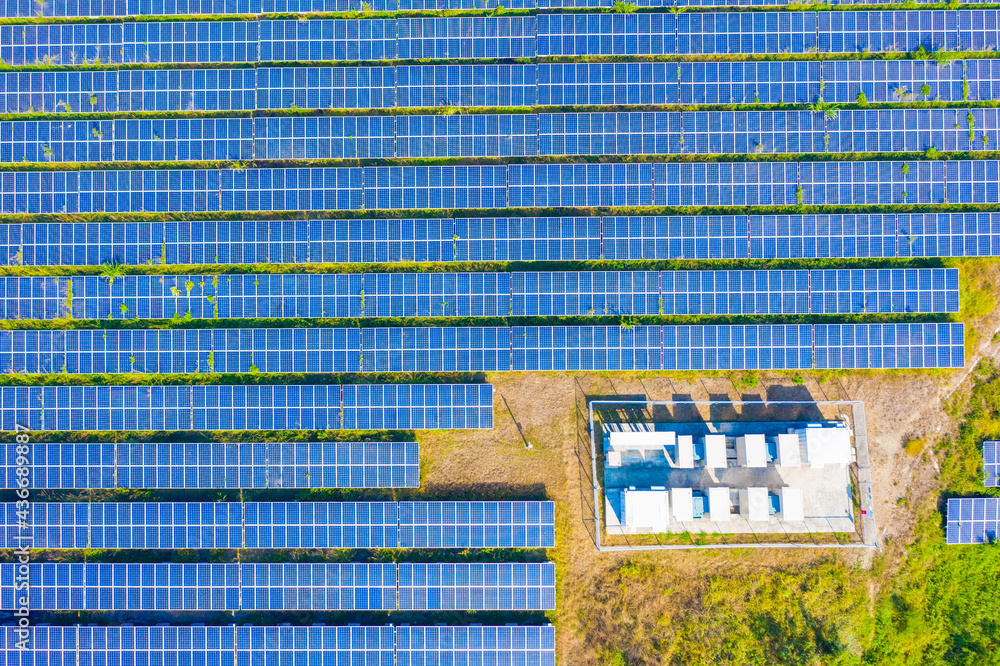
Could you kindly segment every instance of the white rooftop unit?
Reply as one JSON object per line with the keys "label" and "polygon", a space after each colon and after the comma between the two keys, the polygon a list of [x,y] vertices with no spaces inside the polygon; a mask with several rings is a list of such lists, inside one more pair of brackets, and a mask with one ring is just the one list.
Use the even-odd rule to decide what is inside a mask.
{"label": "white rooftop unit", "polygon": [[694,468],[694,452],[693,437],[689,435],[681,435],[676,437],[676,449],[677,453],[675,463],[678,468],[686,469],[690,469]]}
{"label": "white rooftop unit", "polygon": [[825,428],[819,427],[810,427],[796,430],[795,434],[799,437],[801,447],[805,450],[807,463],[814,468],[821,468],[828,465],[844,467],[850,464],[852,459],[849,429],[840,427]]}
{"label": "white rooftop unit", "polygon": [[731,518],[731,508],[730,489],[726,487],[711,487],[707,489],[710,520],[718,522],[729,521]]}
{"label": "white rooftop unit", "polygon": [[800,442],[798,436],[794,434],[779,434],[777,437],[777,462],[778,466],[788,468],[796,468],[801,466]]}
{"label": "white rooftop unit", "polygon": [[767,453],[765,437],[763,434],[748,434],[743,436],[736,438],[736,445],[737,461],[740,466],[750,468],[760,468],[767,467]]}
{"label": "white rooftop unit", "polygon": [[644,490],[624,489],[622,493],[622,526],[637,530],[654,532],[666,532],[669,524],[668,492],[664,489]]}
{"label": "white rooftop unit", "polygon": [[703,437],[705,453],[705,468],[724,468],[728,467],[726,449],[726,439],[725,435],[719,434],[710,434]]}
{"label": "white rooftop unit", "polygon": [[739,490],[740,515],[751,522],[766,522],[770,520],[769,501],[769,494],[767,488],[763,487],[753,487]]}
{"label": "white rooftop unit", "polygon": [[780,505],[780,515],[783,521],[789,521],[800,522],[804,520],[803,497],[802,489],[798,487],[783,487],[779,489]]}
{"label": "white rooftop unit", "polygon": [[675,446],[675,432],[633,431],[610,431],[607,436],[607,445],[606,449],[609,466],[618,466],[623,462],[666,462],[666,448]]}
{"label": "white rooftop unit", "polygon": [[691,521],[694,520],[693,503],[693,490],[690,488],[670,488],[671,497],[672,515],[674,521],[679,522]]}

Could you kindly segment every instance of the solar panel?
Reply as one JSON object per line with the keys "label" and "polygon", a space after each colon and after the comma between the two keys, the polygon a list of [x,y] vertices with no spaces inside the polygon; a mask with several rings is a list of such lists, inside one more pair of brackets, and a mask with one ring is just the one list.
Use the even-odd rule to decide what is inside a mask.
{"label": "solar panel", "polygon": [[555,566],[549,563],[513,564],[509,563],[490,564],[399,564],[399,610],[553,610],[555,606]]}
{"label": "solar panel", "polygon": [[731,215],[730,216],[606,217],[601,220],[601,247],[600,256],[608,260],[718,259],[742,259],[748,257],[748,239],[747,216]]}
{"label": "solar panel", "polygon": [[645,315],[661,315],[660,296],[660,275],[654,271],[589,271],[585,272],[547,272],[515,273],[511,275],[512,304],[511,309],[513,316]]}
{"label": "solar panel", "polygon": [[67,662],[66,666],[78,663],[86,664],[143,663],[208,663],[220,666],[235,666],[236,662],[234,636],[238,628],[231,626],[120,626],[88,626],[52,627],[76,633],[76,661]]}
{"label": "solar panel", "polygon": [[78,654],[78,626],[30,626],[24,630],[12,625],[0,627],[0,646],[7,660],[5,664],[9,666],[35,666],[35,653],[41,653],[47,661],[41,662],[54,666],[76,666]]}
{"label": "solar panel", "polygon": [[32,502],[29,508],[19,507],[15,501],[2,504],[3,516],[3,527],[0,537],[3,548],[17,548],[23,546],[34,548],[89,548],[90,505],[86,503],[64,503]]}
{"label": "solar panel", "polygon": [[536,20],[534,16],[465,17],[426,18],[402,18],[395,21],[398,31],[398,56],[400,60],[443,59],[497,59],[534,58],[536,54]]}
{"label": "solar panel", "polygon": [[[240,610],[239,564],[93,564],[30,563],[28,575],[31,585],[28,591],[29,607],[34,610]],[[15,564],[1,564],[0,576],[4,589],[0,599],[3,609],[13,609]]]}
{"label": "solar panel", "polygon": [[259,22],[259,62],[315,62],[395,60],[397,56],[397,21],[380,19],[318,20],[265,20]]}
{"label": "solar panel", "polygon": [[3,431],[26,427],[33,431],[212,430],[254,430],[423,429],[492,428],[492,385],[396,385],[306,385],[116,386],[0,387]]}
{"label": "solar panel", "polygon": [[[251,111],[256,109],[256,70],[252,68],[241,69],[121,70],[117,71],[116,96],[117,108],[107,109],[125,112],[194,111]],[[84,97],[85,104],[73,108],[96,112],[103,110],[109,103],[102,105],[100,96],[95,95],[88,100]],[[90,90],[81,80],[80,89],[84,91]]]}
{"label": "solar panel", "polygon": [[631,206],[647,206],[652,204],[653,182],[653,164],[578,164],[574,165],[528,164],[512,164],[507,167],[508,182],[507,193],[508,203],[511,208],[536,208]]}
{"label": "solar panel", "polygon": [[558,326],[554,327],[514,327],[512,331],[512,358],[514,371],[641,370],[662,368],[661,328],[654,326]]}
{"label": "solar panel", "polygon": [[242,610],[396,610],[397,573],[395,564],[265,564],[245,563],[240,565],[241,582],[240,586]]}
{"label": "solar panel", "polygon": [[813,367],[821,369],[830,368],[906,368],[963,367],[965,361],[963,324],[942,323],[938,324],[903,324],[815,325],[813,334],[815,355]]}
{"label": "solar panel", "polygon": [[599,260],[601,256],[601,219],[594,217],[552,217],[548,218],[459,218],[454,221],[454,261],[472,261]]}
{"label": "solar panel", "polygon": [[[359,11],[363,9],[360,0],[261,0],[262,13],[298,13],[321,12],[338,12]],[[397,0],[373,0],[369,5],[374,12],[395,11],[399,8]]]}
{"label": "solar panel", "polygon": [[396,106],[396,67],[297,67],[263,68],[256,69],[256,109],[261,110],[306,109],[382,109]]}
{"label": "solar panel", "polygon": [[983,444],[983,459],[985,479],[983,484],[988,487],[995,487],[1000,486],[1000,442],[994,441],[985,441]]}
{"label": "solar panel", "polygon": [[[115,488],[115,444],[31,443],[27,465],[16,465],[18,456],[15,444],[3,444],[3,456],[10,471],[3,476],[4,488],[19,488],[15,471],[19,467],[27,467],[30,472],[31,487],[40,489],[81,488]],[[28,393],[26,386],[22,393]]]}
{"label": "solar panel", "polygon": [[124,23],[120,44],[112,43],[112,49],[121,51],[121,63],[246,63],[258,61],[259,23],[255,21],[243,21],[227,22],[215,21],[211,22],[172,22]]}
{"label": "solar panel", "polygon": [[[325,442],[241,443],[203,442],[199,443],[125,443],[113,445],[89,445],[110,447],[110,458],[104,457],[106,485],[88,486],[85,478],[75,485],[46,483],[41,474],[47,468],[36,463],[32,475],[34,487],[183,488],[369,488],[416,487],[419,482],[418,444],[414,442]],[[88,461],[97,466],[101,459],[73,447],[83,447],[88,445],[44,445],[69,447],[62,460],[49,463],[54,470],[48,472],[48,478],[58,482],[59,462],[71,469],[87,469]],[[33,444],[33,452],[43,445]]]}
{"label": "solar panel", "polygon": [[310,626],[240,626],[235,628],[236,633],[235,666],[294,664],[315,664],[319,666],[337,666],[346,662],[376,666],[394,666],[394,628],[390,626],[334,626],[314,625]]}
{"label": "solar panel", "polygon": [[374,116],[358,117],[324,117],[260,117],[253,119],[254,153],[256,159],[338,159],[391,158],[396,156],[395,143],[395,118]]}
{"label": "solar panel", "polygon": [[814,314],[847,313],[906,313],[959,312],[959,282],[957,269],[885,269],[881,270],[810,270],[809,283],[810,312]]}
{"label": "solar panel", "polygon": [[111,71],[8,71],[0,73],[0,113],[77,113],[90,112],[101,113],[118,111],[118,82],[121,72]]}
{"label": "solar panel", "polygon": [[495,9],[500,6],[509,9],[536,9],[536,0],[508,0],[505,4],[499,0],[399,0],[399,11],[429,11],[475,9]]}
{"label": "solar panel", "polygon": [[555,635],[553,626],[529,627],[525,626],[484,627],[480,626],[458,627],[432,626],[402,626],[396,628],[396,665],[401,666],[419,666],[425,664],[461,663],[506,664],[531,664],[539,666],[555,666]]}
{"label": "solar panel", "polygon": [[51,24],[0,25],[0,59],[11,66],[41,65],[118,64],[125,63],[123,49],[123,24],[60,24]]}
{"label": "solar panel", "polygon": [[249,502],[244,504],[245,548],[396,548],[398,544],[398,507],[396,502]]}
{"label": "solar panel", "polygon": [[136,502],[132,503],[93,503],[90,510],[90,548],[129,549],[181,549],[231,549],[244,547],[242,506],[238,503],[215,502],[211,503],[170,503]]}
{"label": "solar panel", "polygon": [[[871,11],[867,12],[821,12],[816,15],[815,29],[817,37],[816,47],[823,53],[896,52],[912,52],[923,46],[928,52],[959,49],[958,12],[950,11],[918,11],[913,13],[898,11]],[[987,35],[980,31],[974,31],[982,39]]]}
{"label": "solar panel", "polygon": [[[181,15],[233,15],[246,14],[257,15],[262,13],[262,0],[159,0],[155,3],[148,0],[123,2],[112,0],[55,0],[40,6],[28,0],[12,0],[4,4],[5,17],[31,17],[35,16],[97,18],[122,16]],[[273,0],[267,0],[263,4],[273,4]]]}
{"label": "solar panel", "polygon": [[399,508],[400,548],[554,548],[554,503],[525,501],[521,502],[401,502]]}
{"label": "solar panel", "polygon": [[[681,104],[813,104],[819,96],[822,73],[822,64],[818,62],[770,61],[746,61],[730,62],[719,61],[715,62],[678,62],[675,80],[679,80],[677,96]],[[831,98],[828,85],[824,90],[824,100],[831,102],[838,101],[855,102],[854,96],[849,100],[836,100]]]}
{"label": "solar panel", "polygon": [[364,317],[500,317],[509,316],[511,311],[511,275],[507,273],[369,273],[364,275]]}
{"label": "solar panel", "polygon": [[400,158],[463,157],[493,157],[538,156],[538,117],[534,114],[510,115],[478,115],[465,115],[395,116],[395,156]]}
{"label": "solar panel", "polygon": [[395,91],[396,106],[402,108],[433,107],[528,107],[535,106],[536,94],[536,64],[524,65],[423,65],[394,67],[396,84]]}
{"label": "solar panel", "polygon": [[0,122],[0,161],[7,163],[109,162],[114,160],[113,121],[48,121]]}
{"label": "solar panel", "polygon": [[981,497],[979,498],[949,498],[947,508],[946,539],[947,544],[966,544],[995,543],[1000,532],[1000,497]]}
{"label": "solar panel", "polygon": [[110,135],[114,142],[113,159],[104,161],[133,162],[163,161],[174,162],[230,160],[254,160],[254,121],[249,118],[219,119],[195,118],[158,120],[137,119],[115,120]]}
{"label": "solar panel", "polygon": [[425,328],[367,328],[363,330],[363,352],[362,365],[364,371],[385,372],[477,372],[508,371],[510,367],[510,328],[469,328],[429,327]]}
{"label": "solar panel", "polygon": [[664,63],[539,63],[537,67],[538,106],[591,106],[662,105],[678,103],[678,74],[686,64]]}
{"label": "solar panel", "polygon": [[367,210],[452,209],[490,209],[507,207],[507,177],[508,167],[504,165],[484,166],[406,166],[364,167],[364,199],[363,208]]}
{"label": "solar panel", "polygon": [[812,325],[752,325],[746,326],[711,325],[707,326],[663,326],[663,370],[720,370],[781,369],[806,369],[814,367],[812,349]]}

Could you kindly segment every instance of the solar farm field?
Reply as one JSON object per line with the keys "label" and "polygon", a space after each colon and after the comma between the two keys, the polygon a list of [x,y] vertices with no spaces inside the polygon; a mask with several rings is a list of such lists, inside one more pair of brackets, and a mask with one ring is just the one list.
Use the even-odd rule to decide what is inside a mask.
{"label": "solar farm field", "polygon": [[[772,0],[5,0],[0,13],[0,542],[0,665],[71,664],[649,666],[667,664],[981,664],[996,659],[997,482],[1000,334],[1000,8],[987,2],[806,4]],[[823,531],[625,533],[626,552],[601,551],[607,508],[597,501],[606,470],[591,451],[591,402],[649,403],[672,401],[865,402],[856,438],[867,434],[835,493],[846,509]],[[840,419],[844,414],[772,405],[768,417],[783,422]],[[713,408],[711,421],[739,420],[726,408]]]}

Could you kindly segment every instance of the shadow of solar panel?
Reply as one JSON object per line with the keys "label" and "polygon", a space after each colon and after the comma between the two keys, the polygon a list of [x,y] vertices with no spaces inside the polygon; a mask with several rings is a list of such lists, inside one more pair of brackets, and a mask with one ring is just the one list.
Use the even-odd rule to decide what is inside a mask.
{"label": "shadow of solar panel", "polygon": [[550,563],[504,564],[399,564],[399,609],[404,610],[545,610],[554,608],[554,566]]}
{"label": "shadow of solar panel", "polygon": [[550,502],[401,502],[399,508],[400,548],[554,548],[554,505]]}

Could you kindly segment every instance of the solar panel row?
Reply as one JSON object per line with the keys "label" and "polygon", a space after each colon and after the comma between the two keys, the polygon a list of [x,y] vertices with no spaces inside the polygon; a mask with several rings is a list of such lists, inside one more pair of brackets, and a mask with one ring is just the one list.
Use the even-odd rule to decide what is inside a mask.
{"label": "solar panel row", "polygon": [[948,544],[971,544],[996,542],[1000,533],[1000,497],[982,497],[978,498],[948,498],[946,524],[946,540]]}
{"label": "solar panel row", "polygon": [[16,468],[23,467],[28,473],[32,488],[51,489],[121,488],[125,489],[168,488],[234,489],[273,488],[414,488],[419,486],[419,445],[415,442],[326,442],[247,443],[241,442],[75,444],[63,443],[31,443],[27,465],[19,465],[15,445],[6,443],[0,450],[5,471],[0,480],[3,488],[17,488]]}
{"label": "solar panel row", "polygon": [[84,121],[0,121],[0,161],[7,163],[197,161],[211,160],[478,157],[601,155],[923,152],[932,147],[949,152],[985,149],[1000,129],[997,109],[896,109],[844,111],[831,119],[809,111],[674,112],[487,115],[244,118],[238,119],[139,119]]}
{"label": "solar panel row", "polygon": [[138,265],[448,262],[477,261],[696,259],[988,256],[1000,255],[1000,213],[910,213],[902,214],[851,214],[540,218],[468,218],[295,220],[63,223],[11,223],[0,225],[0,265],[101,265],[107,263]]}
{"label": "solar panel row", "polygon": [[[40,6],[30,0],[10,0],[4,7],[4,17],[19,18],[40,16],[53,17],[88,17],[198,15],[257,15],[271,13],[338,12],[359,11],[363,9],[360,0],[166,0],[159,2],[148,0],[51,0]],[[399,11],[483,9],[496,9],[498,0],[374,0],[369,4],[374,12]],[[797,4],[791,0],[638,0],[635,4],[640,7],[724,7],[731,6],[778,7]],[[503,6],[509,9],[564,8],[609,8],[613,6],[612,0],[509,0]],[[889,0],[866,0],[865,5],[894,4]],[[835,0],[829,5],[846,5],[857,4],[850,0]],[[967,0],[962,4],[969,5],[988,2],[987,0]],[[935,0],[917,0],[917,4],[935,4]]]}
{"label": "solar panel row", "polygon": [[997,42],[997,24],[995,11],[914,11],[798,12],[638,14],[539,14],[537,24],[537,53],[539,57],[576,56],[818,53],[911,52],[923,46],[927,51],[950,50],[980,51]]}
{"label": "solar panel row", "polygon": [[210,664],[214,666],[246,666],[252,663],[261,666],[342,666],[347,663],[368,666],[427,666],[434,664],[502,664],[506,666],[555,666],[555,639],[553,626],[408,626],[324,626],[165,626],[49,626],[30,626],[26,639],[32,650],[20,651],[16,647],[21,639],[14,626],[0,627],[0,652],[4,656],[3,666],[75,666],[79,664]]}
{"label": "solar panel row", "polygon": [[985,441],[983,443],[984,485],[988,487],[996,487],[1000,486],[1000,442],[994,441]]}
{"label": "solar panel row", "polygon": [[26,542],[32,548],[61,549],[105,548],[118,549],[353,548],[554,548],[554,506],[552,502],[509,501],[499,502],[239,502],[32,503],[27,519],[14,502],[2,504],[3,521],[0,531],[0,548],[15,548]]}
{"label": "solar panel row", "polygon": [[87,71],[0,71],[0,113],[86,113],[308,109],[352,109],[457,106],[603,106],[685,104],[812,104],[818,99],[822,81],[824,101],[837,104],[854,104],[861,92],[869,103],[928,101],[976,102],[993,100],[1000,96],[1000,62],[970,59],[939,65],[933,60],[876,60],[811,62],[771,61],[653,63],[555,63],[523,65],[421,65],[406,67],[293,67],[277,68]]}
{"label": "solar panel row", "polygon": [[401,384],[393,385],[280,385],[116,386],[68,386],[0,387],[2,430],[28,429],[32,431],[81,431],[284,430],[386,430],[491,428],[493,419],[492,386],[487,384],[467,385],[460,384],[442,385]]}
{"label": "solar panel row", "polygon": [[[447,610],[555,610],[555,569],[552,563],[449,564],[265,564],[245,563],[223,564],[65,564],[29,564],[29,608],[36,610]],[[15,564],[0,564],[0,609],[15,609]]]}
{"label": "solar panel row", "polygon": [[633,164],[522,164],[479,166],[432,166],[342,167],[287,169],[5,172],[0,179],[0,214],[28,214],[370,210],[483,209],[557,207],[670,206],[738,206],[956,204],[1000,203],[1000,162],[993,160],[958,161],[772,162]]}
{"label": "solar panel row", "polygon": [[[735,314],[929,313],[958,311],[958,269],[855,269],[847,270],[747,271],[607,271],[480,273],[403,273],[296,275],[266,274],[222,275],[128,275],[110,283],[102,276],[54,277],[0,277],[0,320],[41,320],[67,317],[78,320],[123,319],[442,317]],[[100,352],[158,352],[181,354],[156,370],[132,363],[134,371],[183,372],[231,372],[236,357],[216,357],[216,368],[202,357],[207,353],[244,355],[235,366],[247,366],[256,358],[270,366],[269,353],[323,351],[331,354],[323,363],[324,372],[358,371],[352,354],[365,346],[359,329],[275,329],[270,332],[216,329],[212,330],[110,331],[0,331],[0,354],[43,352],[60,354],[68,373],[78,371],[81,358],[61,355]],[[58,371],[62,366],[43,366],[27,371]],[[0,368],[10,365],[10,356],[0,356]]]}
{"label": "solar panel row", "polygon": [[[362,372],[496,372],[542,370],[677,370],[820,368],[911,368],[962,367],[965,354],[961,324],[852,324],[802,325],[797,365],[772,365],[764,357],[728,357],[727,344],[734,335],[760,335],[761,341],[746,346],[773,349],[785,345],[770,341],[790,330],[787,325],[731,326],[598,326],[462,328],[397,328],[365,329],[363,349],[353,349]],[[24,389],[23,403],[37,404],[44,399],[45,409],[4,403],[3,428],[12,431],[16,425],[32,425],[31,430],[153,430],[489,428],[492,423],[491,406],[470,404],[477,401],[441,398],[438,405],[430,398],[412,407],[372,389],[369,406],[345,386],[344,403],[308,405],[309,397],[290,397],[288,407],[257,407],[257,390],[219,390],[221,405],[202,408],[152,407],[164,399],[176,402],[178,390],[186,406],[192,389],[133,387],[122,407],[89,407],[94,400],[81,388],[65,387],[43,397],[41,388]],[[125,351],[86,353],[88,366],[76,372],[117,372],[173,369],[171,360],[186,353],[145,351],[141,331]],[[294,348],[268,351],[264,372],[322,372],[327,352]],[[773,301],[720,293],[716,298],[673,297],[674,307],[707,313],[728,301],[740,306],[741,298],[765,308],[797,305],[794,292]],[[247,372],[247,353],[200,352],[197,356],[219,359],[228,355],[226,372]],[[62,355],[43,352],[7,354],[14,363],[30,357],[45,366]],[[678,366],[671,359],[707,346],[713,355]],[[843,298],[832,279],[820,303],[833,308]],[[50,407],[57,398],[65,401],[66,407]],[[863,347],[868,355],[863,360],[855,347]],[[14,390],[0,392],[3,397],[14,396]],[[271,331],[255,329],[253,335]]]}

